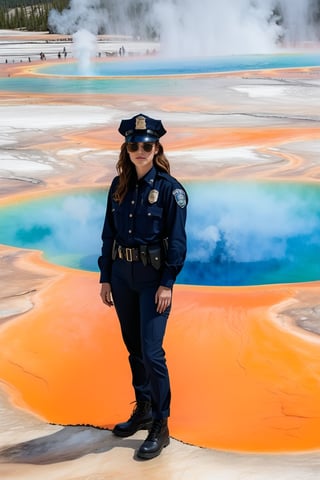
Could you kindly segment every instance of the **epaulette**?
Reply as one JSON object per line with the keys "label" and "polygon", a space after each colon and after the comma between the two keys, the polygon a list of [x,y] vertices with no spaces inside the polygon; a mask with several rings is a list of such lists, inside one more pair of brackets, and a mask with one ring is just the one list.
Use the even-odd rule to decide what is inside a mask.
{"label": "epaulette", "polygon": [[159,176],[165,179],[170,183],[174,185],[179,184],[180,186],[180,182],[175,178],[166,172],[158,170],[160,171],[157,172],[158,176]]}

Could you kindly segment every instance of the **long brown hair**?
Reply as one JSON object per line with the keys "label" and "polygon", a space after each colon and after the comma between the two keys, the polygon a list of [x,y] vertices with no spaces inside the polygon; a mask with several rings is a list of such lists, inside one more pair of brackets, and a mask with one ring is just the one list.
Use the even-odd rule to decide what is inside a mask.
{"label": "long brown hair", "polygon": [[[117,185],[116,189],[113,195],[114,200],[120,203],[122,202],[128,190],[130,182],[135,176],[135,166],[131,161],[129,155],[127,151],[127,144],[123,142],[120,152],[119,159],[116,165],[116,168],[119,175],[119,181]],[[159,141],[155,144],[158,148],[158,153],[154,155],[153,164],[160,170],[170,174],[170,166],[169,162],[164,153],[163,147]]]}

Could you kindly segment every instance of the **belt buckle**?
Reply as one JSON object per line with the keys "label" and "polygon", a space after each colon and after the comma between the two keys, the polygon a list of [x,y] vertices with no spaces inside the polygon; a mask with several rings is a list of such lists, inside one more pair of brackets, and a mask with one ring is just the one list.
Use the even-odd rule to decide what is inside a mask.
{"label": "belt buckle", "polygon": [[122,250],[120,246],[118,246],[118,255],[120,259],[123,259],[123,255]]}
{"label": "belt buckle", "polygon": [[125,251],[126,260],[129,262],[132,262],[133,260],[132,249],[130,248],[126,248]]}

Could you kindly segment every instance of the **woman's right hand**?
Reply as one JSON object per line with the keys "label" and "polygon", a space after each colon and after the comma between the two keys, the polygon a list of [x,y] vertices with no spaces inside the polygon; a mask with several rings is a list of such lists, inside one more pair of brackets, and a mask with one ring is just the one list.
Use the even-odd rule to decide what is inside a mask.
{"label": "woman's right hand", "polygon": [[112,296],[111,289],[111,284],[109,283],[102,283],[101,286],[101,290],[100,295],[103,302],[105,304],[110,307],[113,306]]}

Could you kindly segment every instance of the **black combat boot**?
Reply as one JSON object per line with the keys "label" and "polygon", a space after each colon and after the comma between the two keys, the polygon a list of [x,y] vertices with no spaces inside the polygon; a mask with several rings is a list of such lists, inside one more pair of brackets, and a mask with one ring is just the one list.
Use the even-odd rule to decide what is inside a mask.
{"label": "black combat boot", "polygon": [[135,407],[131,416],[127,422],[120,423],[116,425],[112,431],[116,436],[122,437],[126,437],[130,436],[134,434],[139,430],[145,429],[149,429],[152,424],[152,416],[151,403],[147,401],[137,401]]}
{"label": "black combat boot", "polygon": [[151,459],[159,455],[164,447],[168,446],[170,442],[167,419],[161,419],[159,420],[153,420],[152,426],[148,436],[137,452],[137,457],[145,459]]}

